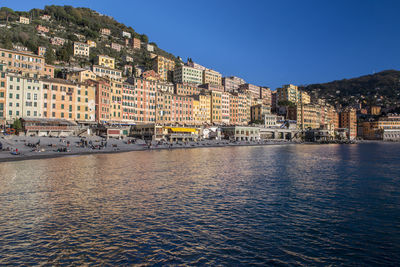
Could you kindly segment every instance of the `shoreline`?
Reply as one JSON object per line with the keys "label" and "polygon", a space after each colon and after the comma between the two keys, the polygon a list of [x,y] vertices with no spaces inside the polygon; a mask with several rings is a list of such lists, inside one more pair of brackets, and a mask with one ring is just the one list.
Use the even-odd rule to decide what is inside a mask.
{"label": "shoreline", "polygon": [[[109,149],[95,150],[95,149],[83,151],[57,152],[56,151],[34,152],[28,152],[17,155],[13,155],[7,151],[3,151],[4,155],[0,153],[0,163],[7,162],[46,159],[63,157],[74,156],[79,156],[99,154],[106,154],[123,153],[139,151],[158,151],[167,150],[184,149],[207,148],[232,147],[261,146],[284,145],[330,145],[329,143],[325,144],[309,142],[276,141],[272,140],[271,141],[258,143],[228,143],[220,141],[219,142],[213,141],[209,141],[206,143],[186,145],[175,144],[171,147],[164,145],[154,145],[150,148],[142,144],[133,144],[126,146],[121,149],[119,148],[111,150]],[[378,140],[361,140],[353,144],[374,143],[392,143]]]}
{"label": "shoreline", "polygon": [[29,152],[34,154],[28,154],[12,155],[8,151],[6,157],[0,157],[0,163],[5,162],[22,161],[27,160],[44,159],[64,157],[73,156],[78,156],[98,154],[108,154],[146,151],[161,151],[166,150],[185,149],[208,148],[231,147],[259,146],[284,145],[303,144],[296,142],[268,142],[266,143],[242,143],[236,144],[232,143],[222,144],[208,144],[191,146],[180,146],[176,144],[171,147],[161,146],[148,148],[147,146],[138,147],[136,146],[129,149],[107,150],[91,150],[87,151],[65,152],[57,152],[53,151],[49,152]]}

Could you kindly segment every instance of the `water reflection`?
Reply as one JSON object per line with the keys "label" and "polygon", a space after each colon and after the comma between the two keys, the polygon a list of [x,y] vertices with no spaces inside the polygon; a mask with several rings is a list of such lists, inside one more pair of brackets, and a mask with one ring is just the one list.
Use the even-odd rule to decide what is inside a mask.
{"label": "water reflection", "polygon": [[270,265],[285,264],[308,265],[350,264],[356,261],[363,265],[399,263],[400,239],[400,197],[398,189],[400,184],[400,159],[397,152],[400,145],[368,144],[353,146],[327,145],[284,145],[264,147],[241,147],[135,152],[107,155],[94,155],[4,163],[0,163],[0,264],[25,264],[78,265],[90,262],[104,265],[147,263],[151,264],[226,265],[240,265],[257,264]]}

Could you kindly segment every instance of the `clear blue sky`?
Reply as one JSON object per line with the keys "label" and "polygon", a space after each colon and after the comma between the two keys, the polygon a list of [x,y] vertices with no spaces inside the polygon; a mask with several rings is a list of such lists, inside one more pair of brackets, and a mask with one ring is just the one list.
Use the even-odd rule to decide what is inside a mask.
{"label": "clear blue sky", "polygon": [[129,1],[115,0],[60,1],[2,0],[1,5],[17,10],[28,10],[32,8],[42,8],[46,5],[68,5],[89,7],[101,13],[109,15],[140,33],[144,33],[161,48],[185,59],[189,56],[196,62],[219,71],[226,76],[235,75],[243,78],[250,83],[269,86],[273,89],[287,83],[302,84],[314,83],[354,77],[387,69],[400,69],[400,1],[392,0],[337,0],[333,1],[311,0],[274,1],[258,0],[229,1],[225,0],[204,0],[200,1],[176,0]]}

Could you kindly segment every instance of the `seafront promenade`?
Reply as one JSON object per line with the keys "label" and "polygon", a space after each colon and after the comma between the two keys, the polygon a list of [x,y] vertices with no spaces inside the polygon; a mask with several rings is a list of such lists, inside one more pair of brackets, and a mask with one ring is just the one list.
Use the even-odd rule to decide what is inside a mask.
{"label": "seafront promenade", "polygon": [[131,138],[119,139],[107,139],[95,136],[80,138],[82,137],[38,137],[16,136],[9,136],[7,137],[0,137],[0,141],[3,146],[3,151],[0,150],[0,162],[24,160],[34,159],[49,158],[64,156],[93,154],[106,153],[113,153],[135,151],[192,148],[212,147],[241,146],[274,145],[279,144],[294,144],[299,143],[283,140],[247,141],[237,142],[233,142],[226,140],[209,140],[182,142],[172,142],[172,143],[152,141],[153,142],[145,142],[144,140]]}

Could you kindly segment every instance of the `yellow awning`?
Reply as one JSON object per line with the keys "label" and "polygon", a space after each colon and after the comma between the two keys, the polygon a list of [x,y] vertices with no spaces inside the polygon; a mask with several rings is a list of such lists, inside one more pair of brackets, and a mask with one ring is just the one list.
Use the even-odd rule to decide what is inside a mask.
{"label": "yellow awning", "polygon": [[174,132],[197,132],[197,129],[195,128],[188,128],[172,127],[166,127],[169,129]]}

